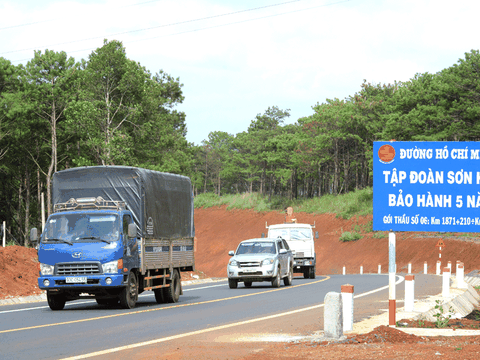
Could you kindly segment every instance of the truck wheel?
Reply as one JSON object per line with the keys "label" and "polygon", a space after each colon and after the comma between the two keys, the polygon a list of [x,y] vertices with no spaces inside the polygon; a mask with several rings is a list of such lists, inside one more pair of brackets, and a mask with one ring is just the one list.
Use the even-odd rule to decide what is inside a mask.
{"label": "truck wheel", "polygon": [[250,281],[245,281],[244,283],[245,287],[250,288],[252,286],[252,282]]}
{"label": "truck wheel", "polygon": [[173,270],[172,276],[169,287],[165,288],[165,291],[164,296],[168,303],[174,303],[178,302],[180,294],[181,287],[180,281],[180,277],[177,270]]}
{"label": "truck wheel", "polygon": [[313,268],[312,266],[309,270],[309,278],[311,279],[315,279],[316,275],[316,270],[315,265]]}
{"label": "truck wheel", "polygon": [[155,299],[158,304],[162,304],[166,302],[164,293],[166,288],[160,288],[152,290],[154,291]]}
{"label": "truck wheel", "polygon": [[48,304],[52,311],[53,310],[61,310],[64,308],[66,301],[64,296],[62,295],[52,295],[47,292],[47,300]]}
{"label": "truck wheel", "polygon": [[272,283],[272,287],[276,287],[276,288],[280,287],[281,278],[280,277],[280,268],[278,268],[277,271],[277,275],[273,278]]}
{"label": "truck wheel", "polygon": [[229,287],[231,289],[236,289],[238,285],[238,281],[234,279],[228,279]]}
{"label": "truck wheel", "polygon": [[310,275],[309,270],[309,268],[305,268],[303,272],[304,278],[307,279],[308,279]]}
{"label": "truck wheel", "polygon": [[120,303],[123,308],[127,309],[131,309],[135,307],[136,302],[138,298],[138,288],[136,275],[131,271],[128,277],[127,286],[123,288],[120,294]]}
{"label": "truck wheel", "polygon": [[289,271],[287,275],[284,279],[284,285],[286,286],[290,286],[292,284],[293,274],[293,265],[291,265]]}

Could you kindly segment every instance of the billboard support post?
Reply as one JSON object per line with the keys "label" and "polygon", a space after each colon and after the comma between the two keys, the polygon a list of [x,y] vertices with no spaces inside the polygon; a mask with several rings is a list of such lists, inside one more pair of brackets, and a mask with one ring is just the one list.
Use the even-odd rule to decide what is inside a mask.
{"label": "billboard support post", "polygon": [[394,232],[390,230],[389,235],[389,326],[396,326],[396,307],[395,276],[395,272],[396,255],[395,251],[396,241],[396,237]]}

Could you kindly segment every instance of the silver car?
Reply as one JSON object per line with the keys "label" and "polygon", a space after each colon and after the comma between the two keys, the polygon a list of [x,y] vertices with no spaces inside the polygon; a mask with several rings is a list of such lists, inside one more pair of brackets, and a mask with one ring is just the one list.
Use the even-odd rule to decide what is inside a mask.
{"label": "silver car", "polygon": [[279,287],[282,277],[286,286],[291,285],[293,274],[293,255],[285,240],[281,239],[260,238],[242,241],[238,246],[236,252],[230,250],[229,255],[232,256],[227,267],[227,272],[230,289],[237,288],[239,282],[243,282],[246,287],[250,287],[253,282],[262,282],[267,281],[271,282],[273,287]]}

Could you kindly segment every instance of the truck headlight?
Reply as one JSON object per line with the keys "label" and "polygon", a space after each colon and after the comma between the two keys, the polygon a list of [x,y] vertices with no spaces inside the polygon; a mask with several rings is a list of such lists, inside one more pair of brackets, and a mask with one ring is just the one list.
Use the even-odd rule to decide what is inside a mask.
{"label": "truck headlight", "polygon": [[54,266],[46,264],[40,263],[40,271],[42,275],[53,275],[54,271]]}
{"label": "truck headlight", "polygon": [[235,260],[231,260],[229,264],[231,266],[238,266],[238,262]]}
{"label": "truck headlight", "polygon": [[274,259],[270,258],[268,259],[266,259],[262,261],[262,265],[270,265],[274,263]]}
{"label": "truck headlight", "polygon": [[108,274],[108,273],[112,274],[116,274],[118,271],[118,260],[117,260],[102,264],[102,269],[104,274]]}

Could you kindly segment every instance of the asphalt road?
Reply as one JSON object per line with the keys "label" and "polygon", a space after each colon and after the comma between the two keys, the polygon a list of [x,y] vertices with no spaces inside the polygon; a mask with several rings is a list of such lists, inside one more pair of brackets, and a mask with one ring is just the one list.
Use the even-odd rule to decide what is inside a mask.
{"label": "asphalt road", "polygon": [[[250,321],[254,322],[259,318],[271,317],[261,321],[278,323],[278,316],[310,307],[321,307],[326,294],[331,291],[340,292],[340,286],[348,283],[354,285],[355,296],[388,286],[388,275],[351,275],[319,276],[314,280],[295,278],[292,286],[282,286],[276,290],[267,283],[254,283],[252,287],[247,289],[240,283],[238,289],[229,289],[226,281],[184,287],[184,293],[177,304],[156,304],[152,291],[141,294],[135,310],[126,310],[115,307],[98,306],[94,300],[68,302],[63,311],[51,311],[46,303],[40,303],[4,306],[0,307],[0,359],[58,359],[81,355],[150,341],[151,343],[168,342],[170,338],[209,331],[215,328],[235,326]],[[379,311],[379,299],[388,300],[388,288],[357,299],[355,303],[355,321],[374,314]],[[440,277],[430,276],[416,278],[416,297],[438,294],[440,285]],[[404,283],[397,285],[397,299],[403,298]],[[122,358],[121,351],[115,354],[115,358]],[[135,347],[141,353],[142,346]]]}

